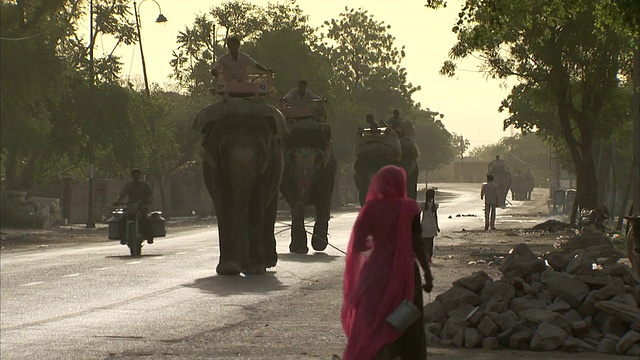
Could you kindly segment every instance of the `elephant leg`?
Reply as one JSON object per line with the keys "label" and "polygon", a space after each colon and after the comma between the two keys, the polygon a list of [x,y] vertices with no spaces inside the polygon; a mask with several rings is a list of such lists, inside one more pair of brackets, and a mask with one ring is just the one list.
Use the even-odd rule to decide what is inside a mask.
{"label": "elephant leg", "polygon": [[249,219],[248,227],[249,249],[248,258],[246,263],[245,274],[264,274],[266,269],[264,263],[263,252],[264,244],[263,238],[264,224],[264,214],[263,210],[265,205],[261,192],[259,192],[250,200]]}
{"label": "elephant leg", "polygon": [[277,195],[266,205],[263,220],[263,231],[262,235],[263,245],[262,249],[265,268],[275,267],[278,259],[276,247],[275,230],[275,224],[277,213]]}
{"label": "elephant leg", "polygon": [[231,202],[228,189],[224,187],[225,181],[220,178],[206,161],[203,165],[203,172],[207,189],[214,204],[218,225],[219,251],[219,262],[216,268],[216,272],[221,275],[238,275],[240,272],[240,267],[235,261],[235,254],[236,250],[233,227],[233,219],[230,215],[232,210],[229,206]]}
{"label": "elephant leg", "polygon": [[308,253],[307,238],[304,221],[304,204],[297,204],[291,208],[292,225],[291,230],[291,235],[290,252],[304,254]]}
{"label": "elephant leg", "polygon": [[315,205],[316,213],[316,220],[314,226],[312,240],[312,246],[315,251],[324,251],[328,244],[328,240],[327,236],[328,230],[328,225],[330,214],[329,207],[325,200],[321,205]]}

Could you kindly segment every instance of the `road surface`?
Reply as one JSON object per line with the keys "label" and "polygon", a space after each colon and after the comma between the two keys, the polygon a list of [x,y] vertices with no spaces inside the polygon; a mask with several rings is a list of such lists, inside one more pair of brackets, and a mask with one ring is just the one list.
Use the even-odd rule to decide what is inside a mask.
{"label": "road surface", "polygon": [[[277,304],[278,300],[302,291],[326,274],[341,274],[343,263],[342,250],[346,249],[352,225],[357,216],[357,211],[334,213],[330,223],[330,242],[335,248],[329,247],[326,252],[306,255],[288,254],[289,234],[286,223],[278,223],[278,265],[263,276],[237,277],[222,277],[215,274],[218,254],[217,233],[215,225],[172,234],[143,249],[143,257],[137,258],[128,257],[128,249],[117,242],[109,242],[21,251],[3,251],[0,257],[1,273],[1,324],[0,355],[1,359],[101,359],[115,357],[167,356],[171,344],[180,343],[180,358],[208,357],[200,345],[189,345],[189,339],[207,334],[223,332],[245,321],[252,308],[259,304]],[[463,227],[479,229],[484,225],[478,184],[433,184],[439,187],[440,226],[444,232],[458,230]],[[297,351],[297,358],[304,358],[304,352]],[[304,321],[304,313],[296,321]]]}

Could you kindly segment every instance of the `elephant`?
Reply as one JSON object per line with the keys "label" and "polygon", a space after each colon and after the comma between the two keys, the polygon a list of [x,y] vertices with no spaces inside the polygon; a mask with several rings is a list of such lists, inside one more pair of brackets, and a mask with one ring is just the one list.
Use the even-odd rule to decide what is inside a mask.
{"label": "elephant", "polygon": [[[414,199],[417,197],[417,182],[419,170],[417,163],[417,159],[418,153],[414,143],[413,139],[407,136],[399,137],[397,132],[388,128],[368,129],[359,129],[358,133],[359,137],[356,143],[356,159],[354,163],[354,181],[358,192],[360,205],[364,204],[371,179],[379,169],[387,165],[395,165],[404,168],[407,173],[407,192],[410,197]],[[403,126],[412,129],[412,125],[408,122],[404,122]]]}
{"label": "elephant", "polygon": [[512,176],[511,188],[512,200],[526,200],[527,196],[527,191],[526,187],[525,178],[522,172],[516,169]]}
{"label": "elephant", "polygon": [[277,262],[276,244],[274,231],[277,209],[278,190],[281,180],[283,168],[282,140],[286,133],[283,115],[276,109],[264,102],[246,98],[224,98],[226,100],[211,104],[202,109],[196,117],[194,127],[202,133],[203,161],[203,171],[204,181],[213,202],[218,221],[218,227],[220,254],[216,272],[221,275],[256,274],[264,274],[267,268],[274,267]]}
{"label": "elephant", "polygon": [[495,181],[498,186],[499,200],[498,206],[505,208],[506,204],[506,200],[507,194],[511,188],[512,180],[511,174],[507,167],[501,168],[495,168],[490,170],[488,174],[493,175]]}
{"label": "elephant", "polygon": [[524,174],[526,195],[525,200],[531,200],[532,193],[534,189],[535,185],[535,182],[533,172],[529,169],[527,169]]}
{"label": "elephant", "polygon": [[315,222],[311,242],[313,249],[317,251],[324,251],[328,243],[327,236],[332,194],[337,167],[337,161],[332,151],[330,127],[312,118],[310,119],[291,119],[292,124],[290,134],[284,141],[284,169],[280,191],[290,207],[292,218],[290,252],[305,254],[309,251],[307,244],[307,234],[304,223],[305,207],[312,204],[315,208]]}

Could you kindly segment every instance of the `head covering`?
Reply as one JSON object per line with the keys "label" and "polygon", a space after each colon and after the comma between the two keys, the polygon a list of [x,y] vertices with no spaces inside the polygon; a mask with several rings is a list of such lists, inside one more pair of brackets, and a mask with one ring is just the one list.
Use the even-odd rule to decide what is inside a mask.
{"label": "head covering", "polygon": [[383,346],[392,342],[400,336],[390,324],[386,322],[386,318],[404,299],[412,301],[414,293],[414,259],[411,229],[412,219],[420,213],[419,205],[407,196],[406,183],[406,172],[401,168],[394,166],[384,166],[372,179],[365,203],[354,225],[347,253],[344,280],[344,295],[341,319],[348,341],[343,359],[373,359]]}

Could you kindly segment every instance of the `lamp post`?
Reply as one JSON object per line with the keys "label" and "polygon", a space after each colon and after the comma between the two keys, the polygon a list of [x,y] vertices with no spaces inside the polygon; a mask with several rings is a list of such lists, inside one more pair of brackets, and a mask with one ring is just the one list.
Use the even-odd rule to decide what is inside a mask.
{"label": "lamp post", "polygon": [[[148,97],[150,97],[150,93],[144,55],[143,46],[140,28],[139,8],[146,0],[142,0],[138,6],[135,1],[133,2],[134,8],[134,13],[135,17],[139,43],[140,47],[140,51],[143,71],[143,75],[145,87],[145,91]],[[156,20],[156,23],[163,23],[169,20],[162,14],[161,8],[159,4],[156,0],[151,0],[158,6],[159,14]]]}
{"label": "lamp post", "polygon": [[89,100],[88,129],[88,150],[89,170],[88,193],[88,207],[86,228],[95,228],[94,209],[95,184],[94,173],[94,156],[93,115],[93,98],[94,76],[94,25],[93,0],[90,0],[90,30],[89,34],[90,38],[89,51],[89,86],[88,90]]}
{"label": "lamp post", "polygon": [[[142,0],[138,5],[135,0],[133,4],[139,43],[145,88],[145,92],[148,98],[150,98],[150,91],[149,87],[143,48],[140,23],[139,12],[141,5],[147,0]],[[166,200],[164,190],[164,183],[162,174],[157,170],[153,172],[160,184],[160,192],[162,204],[162,211],[166,213]],[[155,21],[157,23],[163,23],[168,21],[166,17],[162,13],[159,3],[155,0],[151,0],[157,5],[159,14]],[[150,123],[152,134],[155,138],[156,132],[156,125],[154,120],[150,120]],[[151,153],[152,159],[152,165],[155,169],[156,164],[154,160],[156,159],[155,151],[152,149]]]}

